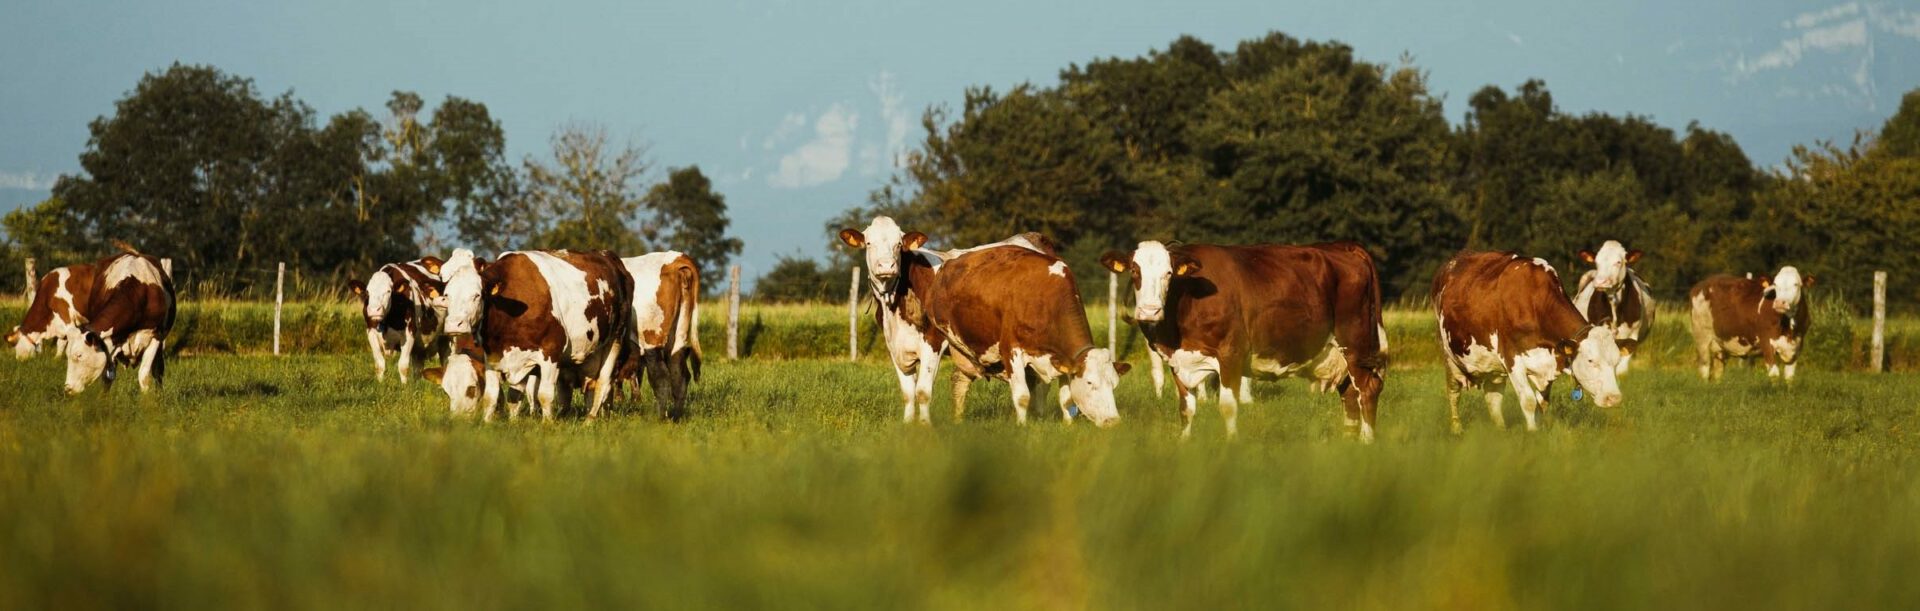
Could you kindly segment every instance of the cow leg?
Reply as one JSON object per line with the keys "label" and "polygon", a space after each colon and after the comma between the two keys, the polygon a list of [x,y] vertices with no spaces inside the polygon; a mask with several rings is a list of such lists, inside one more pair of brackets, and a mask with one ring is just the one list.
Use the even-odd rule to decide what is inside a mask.
{"label": "cow leg", "polygon": [[416,341],[415,335],[411,328],[404,332],[402,344],[398,349],[396,360],[396,366],[398,373],[398,378],[403,386],[411,380],[412,362]]}
{"label": "cow leg", "polygon": [[1784,381],[1791,383],[1795,375],[1797,363],[1788,363],[1783,366],[1784,372]]}
{"label": "cow leg", "polygon": [[1239,395],[1237,400],[1241,403],[1252,403],[1253,399],[1251,391],[1251,374],[1241,378],[1238,388]]}
{"label": "cow leg", "polygon": [[903,422],[912,423],[916,414],[915,397],[915,392],[917,388],[917,372],[912,372],[896,367],[895,372],[904,403],[903,414]]}
{"label": "cow leg", "polygon": [[1503,409],[1503,395],[1497,386],[1488,385],[1482,388],[1487,391],[1485,395],[1490,417],[1496,427],[1502,429],[1506,428]]}
{"label": "cow leg", "polygon": [[367,328],[367,335],[376,373],[376,381],[383,381],[386,370],[386,363],[383,338],[377,328]]}
{"label": "cow leg", "polygon": [[1058,386],[1057,390],[1059,406],[1061,411],[1063,423],[1071,425],[1073,422],[1073,418],[1070,408],[1072,399],[1069,385],[1072,381],[1068,380],[1063,380]]}
{"label": "cow leg", "polygon": [[543,420],[553,421],[557,414],[557,407],[559,384],[559,373],[557,364],[549,362],[542,362],[538,368],[538,388],[537,401],[542,413]]}
{"label": "cow leg", "polygon": [[603,348],[604,352],[601,356],[600,364],[591,393],[588,418],[593,419],[602,415],[605,404],[615,382],[615,373],[622,351],[622,341],[609,341],[607,346]]}
{"label": "cow leg", "polygon": [[166,364],[166,356],[164,350],[164,340],[156,338],[153,342],[153,350],[154,354],[151,372],[153,387],[157,390],[163,388],[164,384]]}
{"label": "cow leg", "polygon": [[959,371],[957,366],[952,379],[952,391],[953,415],[956,422],[961,421],[965,411],[966,397],[973,378]]}
{"label": "cow leg", "polygon": [[923,343],[919,350],[919,362],[916,374],[914,392],[914,400],[918,405],[918,411],[917,415],[920,423],[930,425],[931,397],[939,368],[940,356],[938,352],[933,350],[931,346]]}
{"label": "cow leg", "polygon": [[1450,420],[1450,430],[1454,435],[1462,434],[1463,428],[1459,410],[1459,402],[1461,393],[1468,382],[1459,367],[1451,356],[1446,356],[1445,361],[1446,366],[1445,383]]}
{"label": "cow leg", "polygon": [[1180,437],[1184,440],[1190,437],[1193,418],[1197,410],[1197,400],[1194,390],[1183,384],[1176,374],[1174,382],[1178,404],[1178,409],[1182,419],[1182,429]]}
{"label": "cow leg", "polygon": [[1232,438],[1237,434],[1237,412],[1239,400],[1234,391],[1244,381],[1240,357],[1222,357],[1219,374],[1220,386],[1218,409],[1223,418],[1227,437]]}
{"label": "cow leg", "polygon": [[1711,357],[1711,365],[1710,380],[1717,381],[1723,377],[1727,358],[1727,353],[1723,350],[1715,350]]}
{"label": "cow leg", "polygon": [[1623,354],[1620,359],[1616,368],[1616,376],[1623,376],[1629,372],[1630,364],[1632,358],[1632,354]]}
{"label": "cow leg", "polygon": [[484,371],[482,395],[483,399],[482,416],[484,422],[492,422],[500,408],[500,401],[502,389],[502,381],[497,371],[489,369]]}
{"label": "cow leg", "polygon": [[673,376],[663,349],[652,349],[647,352],[644,361],[655,397],[657,409],[661,418],[665,420],[675,420],[678,416],[677,406],[673,404],[674,391],[673,386]]}
{"label": "cow leg", "polygon": [[1148,353],[1150,360],[1150,365],[1149,369],[1154,390],[1155,397],[1160,399],[1163,395],[1163,388],[1165,381],[1165,364],[1164,359],[1158,351],[1149,346]]}
{"label": "cow leg", "polygon": [[148,342],[141,354],[137,377],[138,385],[143,393],[151,391],[154,387],[155,379],[153,375],[154,364],[159,352],[160,342],[157,338]]}
{"label": "cow leg", "polygon": [[1024,425],[1027,421],[1031,395],[1027,377],[1028,359],[1022,354],[1016,354],[1008,360],[1008,378],[1011,388],[1012,401],[1015,409],[1017,422]]}
{"label": "cow leg", "polygon": [[1372,443],[1375,438],[1375,431],[1378,399],[1383,389],[1383,376],[1371,369],[1354,367],[1349,369],[1349,377],[1348,392],[1354,393],[1360,412],[1360,438],[1363,443]]}
{"label": "cow leg", "polygon": [[1526,427],[1529,432],[1538,430],[1540,405],[1542,397],[1531,385],[1525,372],[1521,371],[1515,371],[1508,376],[1510,385],[1516,395],[1526,422]]}

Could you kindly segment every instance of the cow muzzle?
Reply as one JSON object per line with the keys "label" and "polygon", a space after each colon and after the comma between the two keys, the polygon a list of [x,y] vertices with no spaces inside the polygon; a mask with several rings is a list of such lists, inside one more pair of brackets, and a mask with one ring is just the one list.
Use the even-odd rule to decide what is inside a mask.
{"label": "cow muzzle", "polygon": [[1134,318],[1141,323],[1155,323],[1161,321],[1164,315],[1164,307],[1147,307],[1144,306],[1136,308]]}
{"label": "cow muzzle", "polygon": [[1619,406],[1623,400],[1622,394],[1617,392],[1602,394],[1595,393],[1594,398],[1595,404],[1603,408],[1614,408]]}

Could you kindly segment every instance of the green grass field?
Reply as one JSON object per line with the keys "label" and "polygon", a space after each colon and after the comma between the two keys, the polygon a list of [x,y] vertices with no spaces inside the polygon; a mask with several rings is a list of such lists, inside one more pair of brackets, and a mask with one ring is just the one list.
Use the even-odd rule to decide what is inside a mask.
{"label": "green grass field", "polygon": [[127,382],[112,395],[61,396],[56,360],[0,361],[0,608],[61,609],[107,607],[426,608],[687,607],[868,608],[1914,608],[1920,605],[1919,377],[1806,371],[1795,388],[1769,385],[1754,368],[1731,368],[1724,383],[1707,387],[1681,367],[1639,371],[1624,381],[1627,404],[1611,412],[1568,401],[1560,383],[1551,427],[1537,434],[1493,429],[1478,398],[1466,399],[1467,433],[1448,435],[1438,368],[1399,368],[1388,377],[1379,444],[1363,447],[1341,436],[1336,401],[1293,382],[1258,385],[1235,442],[1221,440],[1219,416],[1204,403],[1191,441],[1181,444],[1170,400],[1154,400],[1145,375],[1124,378],[1121,427],[1064,426],[1046,409],[1026,428],[1012,424],[1005,383],[977,385],[967,422],[952,423],[942,381],[932,429],[901,425],[894,380],[879,364],[813,360],[709,362],[688,422],[671,425],[631,411],[598,421],[480,423],[449,417],[436,387],[375,385],[362,355],[302,357],[202,356],[175,359],[165,391],[140,397]]}

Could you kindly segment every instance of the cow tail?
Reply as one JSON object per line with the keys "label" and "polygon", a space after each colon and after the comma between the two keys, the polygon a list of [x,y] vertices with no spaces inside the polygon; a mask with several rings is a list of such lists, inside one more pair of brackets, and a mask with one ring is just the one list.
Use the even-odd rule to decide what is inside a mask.
{"label": "cow tail", "polygon": [[684,348],[689,351],[688,364],[694,381],[699,381],[703,355],[699,341],[698,304],[701,296],[699,271],[690,264],[681,267],[679,271],[682,298],[680,315],[676,317],[676,328],[673,341],[678,343],[684,337],[687,345],[674,347],[675,352]]}
{"label": "cow tail", "polygon": [[1376,371],[1385,370],[1388,365],[1389,358],[1387,342],[1384,332],[1383,296],[1380,286],[1380,275],[1373,257],[1361,247],[1355,246],[1366,263],[1369,274],[1369,284],[1365,310],[1367,320],[1379,336],[1377,349],[1371,363],[1359,363]]}

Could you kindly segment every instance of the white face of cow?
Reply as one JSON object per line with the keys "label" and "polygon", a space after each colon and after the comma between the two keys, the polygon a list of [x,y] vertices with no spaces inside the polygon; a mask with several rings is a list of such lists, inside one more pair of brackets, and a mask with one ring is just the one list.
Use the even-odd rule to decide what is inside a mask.
{"label": "white face of cow", "polygon": [[1792,313],[1801,297],[1801,292],[1805,283],[1799,271],[1794,266],[1785,266],[1779,270],[1770,283],[1774,310],[1778,313],[1783,315]]}
{"label": "white face of cow", "polygon": [[1135,305],[1134,319],[1144,323],[1160,322],[1165,314],[1166,297],[1172,280],[1177,276],[1188,276],[1199,269],[1198,264],[1183,256],[1177,256],[1158,241],[1145,241],[1140,243],[1130,256],[1113,251],[1102,257],[1103,265],[1116,273],[1132,273],[1132,284],[1135,294]]}
{"label": "white face of cow", "polygon": [[372,276],[365,285],[366,297],[365,315],[373,322],[377,323],[381,322],[387,314],[393,293],[396,288],[391,276],[383,269]]}
{"label": "white face of cow", "polygon": [[1081,413],[1098,427],[1109,427],[1118,423],[1120,417],[1117,411],[1114,395],[1120,376],[1129,369],[1126,363],[1115,363],[1109,350],[1103,348],[1088,350],[1080,371],[1069,378],[1068,385],[1070,397]]}
{"label": "white face of cow", "polygon": [[[462,249],[455,251],[454,255],[442,269],[446,277],[444,299],[447,310],[443,328],[448,335],[458,335],[470,333],[478,322],[483,312],[483,281],[469,251]],[[456,262],[465,263],[456,266]]]}
{"label": "white face of cow", "polygon": [[863,232],[845,228],[838,235],[844,243],[851,247],[864,249],[868,279],[872,287],[880,294],[889,294],[902,271],[901,259],[904,253],[924,246],[927,239],[925,235],[918,232],[904,232],[890,217],[878,216]]}
{"label": "white face of cow", "polygon": [[115,374],[109,347],[98,333],[72,328],[66,332],[67,344],[67,372],[65,382],[65,390],[69,395],[81,393],[88,385],[104,376],[111,382]]}
{"label": "white face of cow", "polygon": [[1596,265],[1592,282],[1595,289],[1604,292],[1611,292],[1623,286],[1626,281],[1627,266],[1637,260],[1641,254],[1639,251],[1628,251],[1617,241],[1609,240],[1603,244],[1597,253],[1580,252],[1582,260]]}
{"label": "white face of cow", "polygon": [[1622,394],[1618,384],[1616,371],[1621,355],[1621,349],[1612,332],[1602,327],[1590,327],[1585,337],[1579,341],[1571,360],[1569,369],[1578,384],[1593,396],[1594,403],[1602,407],[1616,407],[1622,402]]}
{"label": "white face of cow", "polygon": [[15,326],[6,336],[7,342],[13,345],[15,351],[15,355],[18,360],[27,360],[37,353],[39,342],[39,334],[22,332],[19,326]]}
{"label": "white face of cow", "polygon": [[448,358],[445,368],[435,368],[424,371],[422,375],[431,381],[437,381],[450,400],[450,412],[457,414],[472,414],[479,408],[484,392],[484,375],[480,364],[466,354],[456,353]]}

